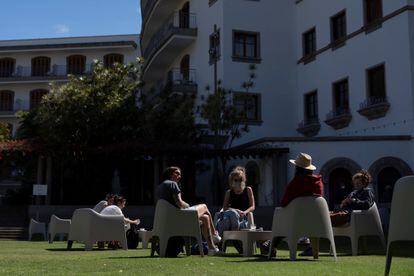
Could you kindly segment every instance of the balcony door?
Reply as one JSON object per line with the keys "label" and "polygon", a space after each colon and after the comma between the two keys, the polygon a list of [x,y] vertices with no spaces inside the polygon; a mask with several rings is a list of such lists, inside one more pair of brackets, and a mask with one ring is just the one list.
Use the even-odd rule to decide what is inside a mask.
{"label": "balcony door", "polygon": [[179,27],[182,28],[186,28],[186,29],[190,28],[190,7],[189,2],[186,2],[181,9],[179,13]]}
{"label": "balcony door", "polygon": [[11,58],[1,58],[0,61],[0,77],[12,77],[14,71],[15,65],[15,60]]}
{"label": "balcony door", "polygon": [[185,55],[181,60],[180,65],[181,81],[188,83],[190,80],[190,57],[189,55]]}
{"label": "balcony door", "polygon": [[40,57],[36,57],[32,59],[32,76],[45,76],[50,72],[50,68],[51,60],[49,57],[45,57],[41,56]]}
{"label": "balcony door", "polygon": [[86,57],[82,55],[74,55],[67,57],[67,74],[80,75],[84,74],[86,65]]}

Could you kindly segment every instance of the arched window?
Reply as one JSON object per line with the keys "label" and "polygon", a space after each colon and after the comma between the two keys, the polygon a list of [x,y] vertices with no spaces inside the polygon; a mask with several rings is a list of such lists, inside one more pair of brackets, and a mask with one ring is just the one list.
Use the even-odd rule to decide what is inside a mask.
{"label": "arched window", "polygon": [[392,167],[386,167],[379,172],[378,175],[377,179],[378,195],[379,196],[378,201],[382,203],[390,203],[392,199],[392,197],[394,185],[398,179],[402,177],[402,176],[398,170]]}
{"label": "arched window", "polygon": [[31,70],[32,76],[46,76],[50,71],[51,59],[48,57],[43,56],[39,56],[32,59],[31,64],[32,62],[32,72]]}
{"label": "arched window", "polygon": [[86,61],[86,57],[82,55],[73,55],[67,57],[67,74],[80,75],[84,74],[85,73]]}
{"label": "arched window", "polygon": [[15,60],[12,58],[1,58],[0,61],[0,77],[12,77],[13,74],[15,69]]}
{"label": "arched window", "polygon": [[35,89],[37,90],[32,90],[30,93],[30,108],[32,109],[38,106],[41,102],[43,96],[49,92],[48,90],[42,89]]}
{"label": "arched window", "polygon": [[343,199],[345,199],[349,193],[353,190],[352,177],[351,173],[347,169],[343,168],[336,168],[330,173],[329,178],[329,204],[331,208],[341,203]]}
{"label": "arched window", "polygon": [[190,57],[189,55],[185,55],[181,60],[180,65],[180,69],[181,77],[182,77],[181,81],[185,82],[189,82],[190,80]]}
{"label": "arched window", "polygon": [[117,63],[122,64],[124,61],[124,56],[121,54],[116,54],[112,53],[104,56],[104,63],[105,67],[109,67],[113,66],[114,63]]}
{"label": "arched window", "polygon": [[0,91],[0,111],[13,111],[14,92],[12,91]]}

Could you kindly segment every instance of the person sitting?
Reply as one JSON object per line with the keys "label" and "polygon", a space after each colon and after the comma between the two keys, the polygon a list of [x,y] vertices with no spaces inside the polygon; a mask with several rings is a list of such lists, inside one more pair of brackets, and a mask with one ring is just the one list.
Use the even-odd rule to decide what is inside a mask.
{"label": "person sitting", "polygon": [[181,195],[181,191],[178,184],[181,178],[181,168],[173,166],[165,169],[162,175],[163,182],[158,185],[157,192],[157,198],[165,200],[174,206],[180,209],[185,210],[196,210],[199,218],[202,223],[201,228],[203,237],[207,243],[209,249],[208,253],[213,255],[220,254],[219,250],[215,244],[220,242],[221,238],[218,234],[216,230],[210,213],[206,205],[202,204],[191,206],[182,199]]}
{"label": "person sitting", "polygon": [[105,200],[100,201],[98,204],[97,203],[93,209],[95,211],[98,213],[99,213],[106,207],[113,204],[115,195],[111,194],[107,194]]}
{"label": "person sitting", "polygon": [[[220,236],[222,236],[224,231],[235,230],[239,230],[248,228],[248,220],[247,215],[255,210],[255,202],[252,188],[247,186],[246,185],[246,177],[245,168],[239,166],[233,169],[229,175],[228,182],[230,188],[226,192],[223,204],[223,210],[219,215],[217,222],[217,229]],[[233,242],[234,245],[239,252],[242,253],[242,247],[241,243]]]}
{"label": "person sitting", "polygon": [[[281,202],[281,206],[284,207],[288,206],[290,202],[299,197],[313,196],[318,197],[323,196],[323,187],[322,176],[317,174],[313,174],[313,171],[317,169],[312,163],[312,157],[308,154],[304,153],[300,153],[295,160],[292,159],[288,161],[295,166],[295,175],[288,185],[285,191],[283,198]],[[267,253],[271,241],[265,241],[261,246],[262,252]],[[279,237],[275,240],[275,244],[274,248],[284,239]]]}
{"label": "person sitting", "polygon": [[[137,225],[141,223],[139,219],[132,220],[124,216],[122,209],[124,208],[126,204],[126,200],[124,197],[120,196],[116,196],[114,199],[114,204],[106,207],[101,211],[102,216],[103,215],[117,215],[122,216],[124,217],[124,221],[126,228],[124,229],[127,229],[131,223],[132,224]],[[110,242],[108,245],[109,249],[110,248],[116,249],[121,247],[120,246],[118,242]]]}
{"label": "person sitting", "polygon": [[354,189],[340,204],[340,209],[330,212],[331,223],[333,227],[341,226],[345,224],[350,222],[351,214],[353,210],[368,210],[374,203],[374,196],[371,190],[367,187],[370,183],[372,178],[368,171],[362,170],[355,174],[352,178]]}

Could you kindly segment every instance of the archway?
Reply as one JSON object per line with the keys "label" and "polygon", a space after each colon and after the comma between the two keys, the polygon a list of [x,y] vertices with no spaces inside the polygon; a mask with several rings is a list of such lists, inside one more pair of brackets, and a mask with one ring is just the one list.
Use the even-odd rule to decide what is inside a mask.
{"label": "archway", "polygon": [[352,180],[352,175],[347,169],[343,168],[336,168],[330,173],[329,178],[329,205],[332,206],[339,205],[353,189]]}
{"label": "archway", "polygon": [[180,11],[179,12],[179,27],[182,28],[189,28],[190,26],[190,6],[189,2],[186,2],[182,7]]}
{"label": "archway", "polygon": [[181,77],[182,77],[181,81],[185,82],[189,82],[190,80],[190,57],[189,55],[185,55],[181,60],[180,65],[180,69]]}
{"label": "archway", "polygon": [[[361,169],[360,165],[354,161],[348,158],[343,157],[339,157],[330,160],[323,165],[320,171],[324,185],[324,193],[329,203],[329,207],[332,209],[338,200],[338,198],[342,196],[339,192],[339,190],[335,190],[335,187],[341,187],[343,182],[345,185],[345,189],[341,193],[347,192],[349,188],[350,183],[349,177],[353,175]],[[333,191],[330,190],[333,189]]]}
{"label": "archway", "polygon": [[384,157],[376,161],[370,166],[369,171],[372,176],[372,184],[375,190],[375,195],[380,203],[389,203],[392,198],[392,193],[395,182],[401,177],[414,174],[409,165],[404,161],[398,158],[394,157]]}

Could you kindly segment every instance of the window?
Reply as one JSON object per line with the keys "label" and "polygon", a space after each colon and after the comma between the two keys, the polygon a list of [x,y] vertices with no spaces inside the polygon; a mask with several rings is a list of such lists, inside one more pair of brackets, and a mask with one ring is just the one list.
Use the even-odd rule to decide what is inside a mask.
{"label": "window", "polygon": [[305,122],[313,121],[314,120],[318,120],[318,110],[317,95],[317,91],[313,91],[315,92],[311,92],[305,95]]}
{"label": "window", "polygon": [[243,60],[250,61],[260,59],[259,42],[259,33],[249,32],[237,31],[233,31],[233,60],[240,61],[245,61]]}
{"label": "window", "polygon": [[209,56],[210,63],[212,63],[220,59],[220,54],[221,56],[220,49],[220,30],[216,30],[215,32],[210,35],[210,39]]}
{"label": "window", "polygon": [[86,57],[82,55],[73,55],[68,57],[67,58],[67,74],[79,75],[84,74],[85,70],[86,62]]}
{"label": "window", "polygon": [[30,92],[30,108],[32,109],[38,106],[41,102],[43,96],[48,93],[48,90],[41,89],[37,89]]}
{"label": "window", "polygon": [[342,114],[349,111],[349,98],[348,85],[348,81],[347,79],[334,83],[333,86],[333,90],[334,110],[335,114]]}
{"label": "window", "polygon": [[14,92],[10,91],[0,91],[0,111],[13,111]]}
{"label": "window", "polygon": [[261,116],[260,111],[261,107],[260,102],[260,94],[252,93],[241,92],[239,93],[235,92],[234,95],[233,99],[233,103],[235,107],[245,119],[246,122],[259,121],[261,120]]}
{"label": "window", "polygon": [[0,77],[12,77],[14,72],[15,66],[15,60],[11,58],[4,58],[0,59]]}
{"label": "window", "polygon": [[104,63],[105,67],[111,67],[116,63],[122,64],[124,60],[124,56],[121,54],[108,54],[104,56]]}
{"label": "window", "polygon": [[332,17],[331,18],[331,42],[335,42],[339,40],[343,40],[346,36],[347,35],[346,26],[346,13],[347,12],[343,11]]}
{"label": "window", "polygon": [[382,17],[382,0],[364,0],[365,23],[365,25],[369,25],[378,22]]}
{"label": "window", "polygon": [[51,60],[49,57],[36,57],[32,59],[32,76],[45,76],[50,72],[50,68]]}
{"label": "window", "polygon": [[377,101],[384,100],[386,97],[385,76],[385,67],[383,64],[367,70],[367,75],[368,81],[367,79],[368,89],[368,98]]}
{"label": "window", "polygon": [[313,28],[308,31],[304,33],[303,34],[303,56],[306,57],[312,55],[316,52],[316,30],[317,29]]}

